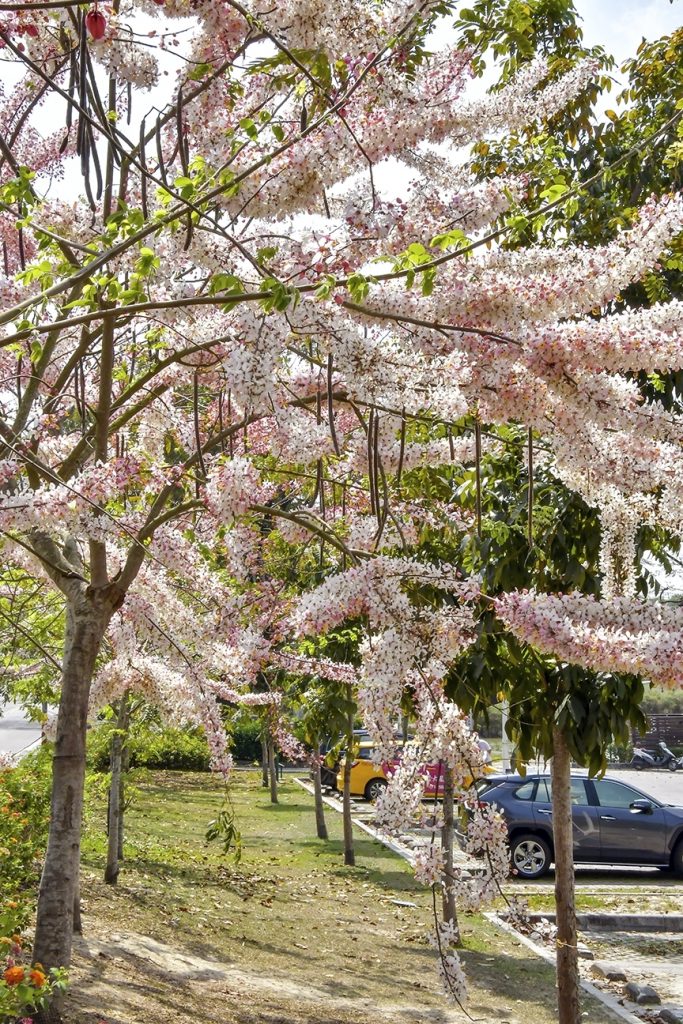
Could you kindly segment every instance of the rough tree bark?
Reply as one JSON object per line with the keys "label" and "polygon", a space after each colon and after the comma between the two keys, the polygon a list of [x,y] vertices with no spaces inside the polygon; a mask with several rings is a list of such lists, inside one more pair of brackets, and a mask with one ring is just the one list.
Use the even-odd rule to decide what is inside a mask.
{"label": "rough tree bark", "polygon": [[74,904],[77,896],[85,766],[85,742],[89,691],[96,660],[113,608],[103,591],[88,588],[67,600],[61,695],[54,752],[50,831],[40,886],[33,958],[48,968],[68,965],[70,961],[74,919]]}
{"label": "rough tree bark", "polygon": [[[355,856],[353,838],[353,827],[351,815],[351,772],[353,761],[353,753],[354,739],[353,735],[354,717],[354,710],[349,710],[347,724],[346,751],[344,763],[343,812],[344,864],[351,866],[355,866]],[[351,686],[347,686],[347,697],[350,707],[353,708],[353,695]]]}
{"label": "rough tree bark", "polygon": [[443,769],[443,822],[441,839],[444,856],[444,867],[442,879],[442,916],[444,922],[453,924],[457,932],[459,942],[459,931],[453,882],[454,848],[454,781],[452,768],[444,764]]}
{"label": "rough tree bark", "polygon": [[577,934],[574,887],[573,833],[571,796],[571,756],[564,737],[556,726],[553,731],[552,786],[553,829],[555,871],[555,897],[557,929],[557,972],[558,1024],[580,1024]]}
{"label": "rough tree bark", "polygon": [[119,857],[119,849],[122,844],[123,816],[123,751],[129,718],[129,704],[127,694],[124,694],[119,704],[116,726],[112,739],[110,763],[111,771],[108,811],[108,836],[107,859],[104,875],[104,880],[107,884],[116,885],[120,868]]}
{"label": "rough tree bark", "polygon": [[272,740],[268,740],[268,759],[270,783],[270,798],[272,804],[278,804],[278,784],[277,769],[275,757],[275,746]]}

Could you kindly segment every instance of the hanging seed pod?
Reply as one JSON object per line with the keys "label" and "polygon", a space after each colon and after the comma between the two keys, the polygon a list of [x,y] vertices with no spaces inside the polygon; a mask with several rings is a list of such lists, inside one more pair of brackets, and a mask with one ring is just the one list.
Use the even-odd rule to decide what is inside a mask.
{"label": "hanging seed pod", "polygon": [[533,434],[532,428],[528,428],[528,485],[527,508],[528,523],[527,524],[527,533],[529,548],[533,547],[533,530],[534,474]]}
{"label": "hanging seed pod", "polygon": [[479,540],[481,540],[482,534],[482,498],[481,475],[481,427],[478,419],[475,424],[475,475],[476,497],[476,513],[477,535]]}

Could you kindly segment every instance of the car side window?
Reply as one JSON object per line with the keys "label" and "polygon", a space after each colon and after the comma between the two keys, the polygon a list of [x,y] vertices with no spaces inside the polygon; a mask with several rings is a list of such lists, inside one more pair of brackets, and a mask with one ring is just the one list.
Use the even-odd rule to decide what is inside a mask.
{"label": "car side window", "polygon": [[521,800],[532,800],[534,796],[534,792],[536,785],[536,780],[532,780],[520,786],[515,792],[516,799]]}
{"label": "car side window", "polygon": [[633,801],[645,798],[642,794],[621,783],[608,780],[594,780],[594,784],[599,804],[604,807],[609,806],[617,808],[628,808]]}
{"label": "car side window", "polygon": [[[585,781],[580,778],[573,778],[571,781],[571,802],[573,806],[585,806],[589,804],[586,791]],[[535,800],[538,802],[552,803],[552,784],[550,779],[539,779]]]}
{"label": "car side window", "polygon": [[543,779],[539,779],[536,797],[537,802],[551,803],[551,786],[549,780]]}

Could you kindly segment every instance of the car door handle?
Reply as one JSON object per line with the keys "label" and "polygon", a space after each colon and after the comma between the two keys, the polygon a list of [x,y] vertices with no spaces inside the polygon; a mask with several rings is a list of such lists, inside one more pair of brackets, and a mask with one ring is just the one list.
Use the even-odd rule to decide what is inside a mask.
{"label": "car door handle", "polygon": [[539,814],[543,814],[548,816],[552,816],[552,810],[548,809],[539,809]]}
{"label": "car door handle", "polygon": [[601,820],[607,820],[612,821],[616,820],[616,816],[606,815],[601,815]]}

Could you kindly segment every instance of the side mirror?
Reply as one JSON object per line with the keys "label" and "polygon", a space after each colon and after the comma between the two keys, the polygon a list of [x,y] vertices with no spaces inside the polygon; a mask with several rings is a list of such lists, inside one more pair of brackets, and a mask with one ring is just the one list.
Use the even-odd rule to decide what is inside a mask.
{"label": "side mirror", "polygon": [[649,814],[653,814],[653,805],[649,800],[643,799],[638,799],[629,804],[630,810],[635,813]]}

